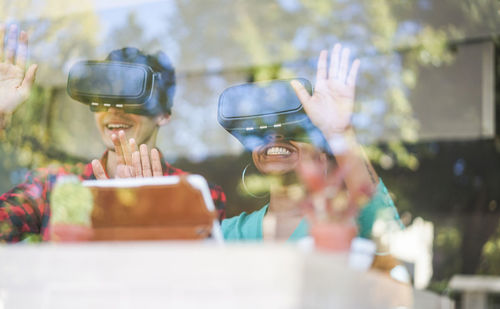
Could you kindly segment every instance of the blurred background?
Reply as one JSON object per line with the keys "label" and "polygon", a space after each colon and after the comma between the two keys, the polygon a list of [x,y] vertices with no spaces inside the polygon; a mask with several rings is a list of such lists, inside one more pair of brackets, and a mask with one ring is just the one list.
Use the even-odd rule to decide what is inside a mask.
{"label": "blurred background", "polygon": [[171,122],[160,130],[159,141],[160,149],[169,162],[177,167],[204,175],[208,180],[221,185],[228,196],[227,213],[229,217],[263,207],[267,199],[252,197],[240,187],[242,169],[252,160],[239,143],[216,122],[218,95],[228,86],[251,81],[302,76],[314,82],[315,67],[319,50],[332,48],[337,41],[347,45],[362,62],[357,84],[357,97],[353,125],[377,171],[390,191],[404,223],[411,227],[415,220],[423,222],[430,233],[430,247],[426,252],[430,265],[420,287],[445,293],[449,279],[456,274],[477,274],[500,275],[500,158],[499,117],[500,3],[495,0],[380,0],[376,1],[362,0],[253,0],[109,0],[0,0],[0,20],[7,23],[17,23],[30,34],[30,61],[39,64],[36,85],[29,101],[16,110],[11,126],[0,142],[0,191],[4,192],[23,179],[24,174],[30,169],[51,164],[86,162],[102,155],[104,148],[88,107],[69,98],[66,92],[67,73],[74,62],[86,59],[103,60],[110,51],[127,46],[137,47],[147,53],[163,50],[173,61],[177,74],[177,87]]}

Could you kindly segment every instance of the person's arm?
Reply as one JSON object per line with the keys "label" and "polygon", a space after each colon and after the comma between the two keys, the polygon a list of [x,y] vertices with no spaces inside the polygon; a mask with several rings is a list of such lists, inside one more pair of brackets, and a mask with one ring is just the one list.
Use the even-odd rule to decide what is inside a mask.
{"label": "person's arm", "polygon": [[[366,207],[361,211],[361,216],[368,217],[369,222],[362,227],[363,236],[367,237],[371,235],[371,227],[376,218],[374,212],[380,208],[384,208],[396,211],[392,202],[386,192],[378,192],[377,189],[381,190],[378,176],[365,154],[361,145],[357,142],[355,133],[351,126],[351,119],[354,105],[356,78],[360,63],[359,59],[355,59],[349,69],[349,49],[336,44],[332,51],[329,66],[327,62],[327,50],[321,52],[318,62],[316,86],[312,97],[299,82],[293,81],[292,84],[310,119],[322,132],[327,140],[341,171],[351,198],[369,193],[374,197],[367,205],[357,205]],[[396,267],[400,267],[400,263],[390,254],[382,255],[376,255],[372,268],[389,272]],[[384,200],[389,199],[390,203]]]}
{"label": "person's arm", "polygon": [[316,83],[313,95],[310,95],[300,82],[292,81],[292,84],[310,119],[321,131],[325,137],[335,157],[340,169],[345,171],[344,180],[350,193],[369,192],[374,192],[379,181],[376,173],[366,156],[361,146],[357,141],[354,131],[351,126],[351,119],[353,112],[356,78],[360,63],[360,59],[355,59],[349,67],[349,58],[350,50],[337,43],[332,50],[329,66],[327,62],[328,51],[324,50],[320,53],[316,77]]}
{"label": "person's arm", "polygon": [[0,195],[0,242],[16,242],[21,240],[28,236],[33,235],[41,236],[44,239],[48,239],[48,230],[50,211],[48,200],[48,196],[51,186],[46,174],[41,172],[28,173],[25,181],[4,194]]}
{"label": "person's arm", "polygon": [[[16,25],[11,25],[7,31],[5,24],[0,24],[0,130],[3,130],[7,124],[7,120],[16,107],[26,100],[29,96],[31,88],[35,79],[37,64],[32,64],[26,71],[26,66],[28,51],[28,36],[26,32],[22,31],[18,34],[18,30]],[[5,35],[8,38],[5,40]]]}

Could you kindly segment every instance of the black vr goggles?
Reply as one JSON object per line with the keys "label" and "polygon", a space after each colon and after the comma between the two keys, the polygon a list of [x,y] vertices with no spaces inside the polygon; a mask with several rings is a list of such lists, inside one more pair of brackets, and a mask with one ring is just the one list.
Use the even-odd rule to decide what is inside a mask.
{"label": "black vr goggles", "polygon": [[[323,135],[317,127],[312,124],[290,83],[291,80],[274,80],[270,81],[243,84],[230,87],[224,90],[219,98],[218,107],[218,121],[225,129],[239,140],[247,149],[252,150],[257,146],[265,144],[267,135],[278,134],[289,140],[308,142],[326,151],[331,152]],[[311,95],[312,89],[310,82],[303,78],[296,78],[307,90]]]}
{"label": "black vr goggles", "polygon": [[159,99],[158,81],[160,74],[153,71],[151,67],[145,64],[113,61],[80,61],[72,66],[68,75],[67,90],[68,94],[74,99],[90,106],[91,112],[106,111],[109,107],[122,108],[125,112],[149,116],[159,114],[163,112]]}

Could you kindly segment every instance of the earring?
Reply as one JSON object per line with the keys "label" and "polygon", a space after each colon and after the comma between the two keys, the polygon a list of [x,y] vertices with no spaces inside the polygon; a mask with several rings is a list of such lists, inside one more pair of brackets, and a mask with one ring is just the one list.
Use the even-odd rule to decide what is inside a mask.
{"label": "earring", "polygon": [[256,195],[252,193],[251,193],[246,184],[245,179],[246,172],[248,168],[250,165],[250,163],[248,163],[245,167],[242,172],[241,180],[242,180],[243,187],[247,193],[251,196],[255,198],[264,198],[268,196],[269,194],[269,193],[262,195]]}

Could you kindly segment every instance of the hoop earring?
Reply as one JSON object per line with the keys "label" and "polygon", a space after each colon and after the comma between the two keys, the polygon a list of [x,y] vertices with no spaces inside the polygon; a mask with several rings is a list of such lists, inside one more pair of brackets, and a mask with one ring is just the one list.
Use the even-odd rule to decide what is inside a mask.
{"label": "hoop earring", "polygon": [[256,195],[252,193],[251,193],[246,184],[245,179],[246,172],[251,163],[248,163],[245,167],[242,172],[242,174],[241,178],[243,186],[246,192],[251,196],[255,198],[263,198],[268,196],[269,194],[269,193],[262,195]]}

